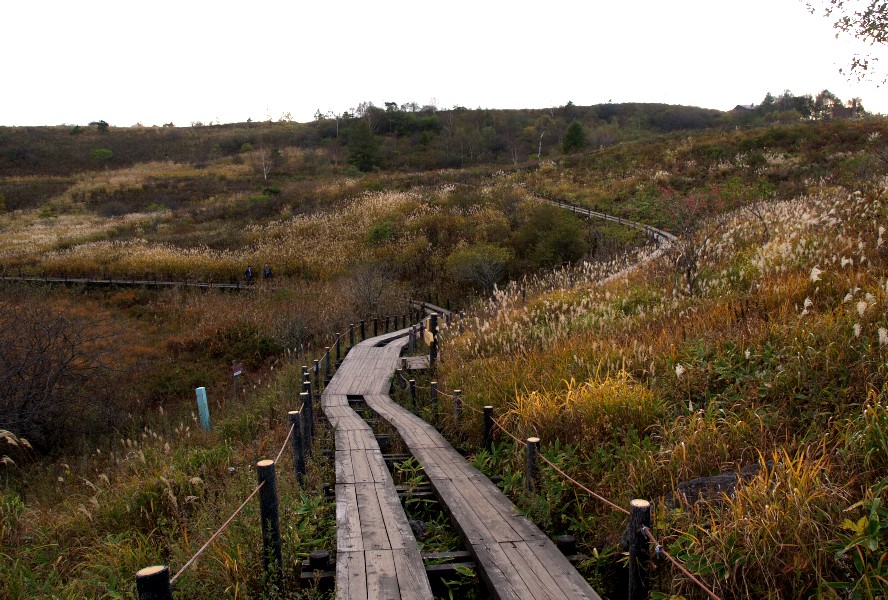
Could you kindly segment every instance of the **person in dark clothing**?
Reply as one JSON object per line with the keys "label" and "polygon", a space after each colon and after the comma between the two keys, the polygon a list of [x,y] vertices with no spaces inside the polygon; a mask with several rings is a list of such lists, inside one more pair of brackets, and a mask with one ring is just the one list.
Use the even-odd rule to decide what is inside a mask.
{"label": "person in dark clothing", "polygon": [[244,277],[246,281],[248,284],[252,283],[253,279],[253,274],[252,267],[248,265],[248,266],[245,271]]}
{"label": "person in dark clothing", "polygon": [[270,266],[266,263],[263,268],[263,277],[265,280],[269,280],[273,277],[272,272]]}

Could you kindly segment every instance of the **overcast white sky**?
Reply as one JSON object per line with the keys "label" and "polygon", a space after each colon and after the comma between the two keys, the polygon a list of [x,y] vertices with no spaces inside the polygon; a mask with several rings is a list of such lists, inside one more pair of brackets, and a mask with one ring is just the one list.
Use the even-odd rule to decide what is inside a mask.
{"label": "overcast white sky", "polygon": [[[310,121],[316,110],[341,112],[364,101],[436,103],[438,107],[530,108],[632,101],[692,105],[727,110],[738,104],[760,103],[766,92],[816,93],[826,87],[843,99],[860,96],[869,110],[888,114],[888,92],[874,85],[851,82],[837,72],[864,46],[850,40],[836,40],[829,20],[808,14],[802,0],[655,0],[591,1],[455,0],[405,3],[340,0],[253,0],[246,2],[187,0],[4,0],[0,7],[2,71],[0,101],[0,125],[84,124],[102,118],[114,126],[176,124],[278,119],[287,112],[297,121]],[[888,69],[888,57],[882,59],[883,75]]]}

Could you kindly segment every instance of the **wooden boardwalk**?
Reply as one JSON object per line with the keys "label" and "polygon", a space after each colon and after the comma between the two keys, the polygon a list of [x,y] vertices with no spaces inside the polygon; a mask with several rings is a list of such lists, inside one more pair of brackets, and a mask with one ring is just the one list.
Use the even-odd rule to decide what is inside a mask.
{"label": "wooden boardwalk", "polygon": [[238,282],[230,283],[217,283],[183,280],[179,281],[167,280],[145,279],[85,278],[51,277],[21,276],[2,276],[0,281],[14,283],[32,283],[95,286],[129,287],[167,288],[192,287],[202,289],[213,289],[234,291],[251,289],[262,286],[258,284],[252,285]]}
{"label": "wooden boardwalk", "polygon": [[376,347],[377,343],[406,333],[407,331],[366,340],[351,349],[322,395],[322,407],[335,432],[337,550],[336,557],[336,597],[342,599],[388,600],[393,599],[429,599],[433,597],[416,540],[412,532],[378,444],[370,427],[349,405],[348,396],[380,395],[388,392],[391,376],[397,365],[401,345]]}
{"label": "wooden boardwalk", "polygon": [[348,406],[348,396],[361,396],[378,415],[391,423],[423,468],[441,502],[465,541],[491,594],[497,599],[596,599],[600,598],[542,531],[525,518],[502,492],[467,461],[431,426],[392,401],[388,396],[389,378],[398,365],[400,351],[406,343],[406,330],[364,341],[351,350],[323,396],[322,406],[335,427],[337,486],[337,598],[426,598],[431,594],[416,544],[369,426]]}

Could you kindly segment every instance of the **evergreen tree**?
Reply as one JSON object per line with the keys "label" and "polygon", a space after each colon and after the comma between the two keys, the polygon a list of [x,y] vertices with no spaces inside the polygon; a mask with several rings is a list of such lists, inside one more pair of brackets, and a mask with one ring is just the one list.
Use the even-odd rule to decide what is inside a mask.
{"label": "evergreen tree", "polygon": [[379,154],[378,143],[374,134],[366,120],[361,119],[352,129],[349,147],[349,163],[353,165],[362,171],[372,171],[379,163]]}
{"label": "evergreen tree", "polygon": [[563,142],[563,152],[568,153],[580,150],[584,147],[586,142],[585,135],[585,131],[581,123],[577,121],[572,121],[566,132]]}

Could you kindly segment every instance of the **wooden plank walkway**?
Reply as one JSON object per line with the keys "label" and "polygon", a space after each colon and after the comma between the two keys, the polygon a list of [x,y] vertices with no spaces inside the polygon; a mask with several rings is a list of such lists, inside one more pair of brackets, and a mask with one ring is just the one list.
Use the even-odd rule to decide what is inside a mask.
{"label": "wooden plank walkway", "polygon": [[[347,395],[361,395],[371,408],[395,427],[411,452],[421,464],[435,491],[474,557],[484,580],[493,596],[499,599],[600,599],[597,594],[541,530],[520,514],[515,506],[498,488],[454,450],[432,426],[393,402],[388,396],[389,378],[399,363],[399,354],[406,342],[405,331],[366,340],[351,350],[325,393],[324,408],[336,422],[337,498],[338,556],[343,553],[344,562],[337,559],[337,598],[384,597],[369,595],[370,581],[381,578],[388,565],[370,570],[370,561],[377,558],[359,550],[358,545],[381,545],[379,531],[384,525],[389,536],[406,546],[413,536],[396,517],[364,519],[363,514],[372,510],[362,506],[363,502],[374,504],[373,495],[351,496],[351,486],[359,486],[349,478],[363,477],[377,487],[377,500],[382,494],[381,489],[392,482],[377,456],[378,446],[363,420],[352,421]],[[416,564],[387,571],[400,585],[402,572],[419,576]],[[378,502],[402,516],[388,500]],[[356,432],[365,432],[371,437],[355,438]],[[370,453],[358,457],[357,447]],[[419,557],[411,553],[403,556],[405,560]],[[364,538],[360,542],[356,539],[358,530]],[[361,587],[363,577],[369,583]],[[402,597],[408,597],[402,588]]]}
{"label": "wooden plank walkway", "polygon": [[375,347],[382,340],[399,337],[397,333],[367,340],[351,349],[322,395],[322,407],[335,432],[337,550],[336,565],[336,597],[342,599],[394,600],[401,599],[429,599],[433,597],[416,540],[412,532],[378,444],[370,427],[349,405],[348,396],[380,395],[387,392],[399,357],[400,347]]}
{"label": "wooden plank walkway", "polygon": [[165,288],[192,287],[202,289],[214,289],[236,291],[251,289],[261,287],[259,284],[249,285],[238,283],[216,283],[184,280],[178,281],[140,279],[88,278],[48,277],[14,276],[2,276],[0,281],[14,283],[33,283],[96,286]]}

